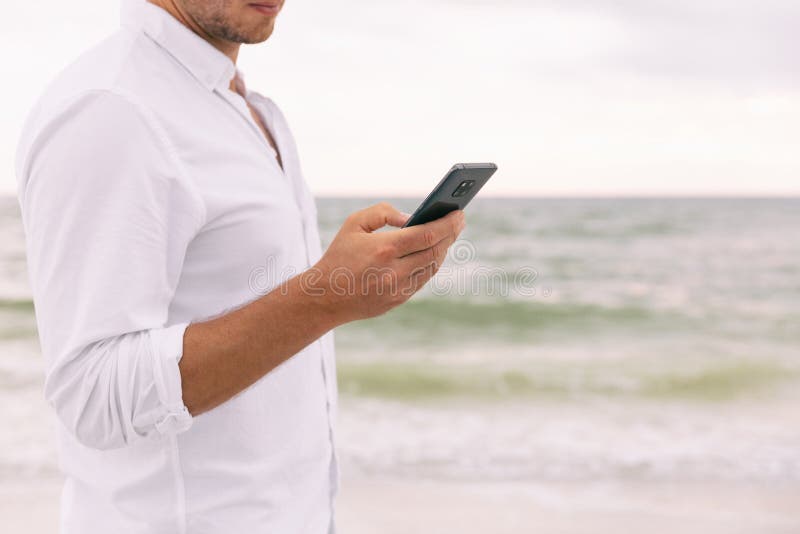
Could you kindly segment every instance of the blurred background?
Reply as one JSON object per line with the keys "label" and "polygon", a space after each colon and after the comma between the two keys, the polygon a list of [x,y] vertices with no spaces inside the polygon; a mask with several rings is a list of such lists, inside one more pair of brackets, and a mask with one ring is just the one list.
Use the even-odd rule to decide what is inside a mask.
{"label": "blurred background", "polygon": [[[468,210],[468,227],[434,283],[404,306],[378,319],[350,324],[336,331],[341,399],[338,444],[343,465],[338,525],[343,533],[593,532],[800,533],[800,121],[799,4],[793,0],[407,0],[287,1],[269,42],[242,50],[239,61],[249,87],[268,95],[282,108],[295,133],[307,181],[316,195],[325,246],[349,212],[383,199],[410,213],[454,161],[495,161],[501,169]],[[5,5],[6,25],[0,39],[6,81],[0,111],[0,436],[0,532],[55,532],[60,485],[51,415],[42,398],[43,377],[13,175],[16,140],[27,111],[46,83],[82,51],[118,26],[119,3],[96,0],[44,1]]]}

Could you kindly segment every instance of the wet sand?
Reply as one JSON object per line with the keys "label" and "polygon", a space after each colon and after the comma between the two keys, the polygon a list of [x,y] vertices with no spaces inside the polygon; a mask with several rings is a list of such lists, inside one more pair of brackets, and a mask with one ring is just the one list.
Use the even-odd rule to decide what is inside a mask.
{"label": "wet sand", "polygon": [[342,532],[348,534],[365,534],[379,532],[383,534],[440,533],[458,532],[464,534],[491,533],[495,534],[539,532],[571,534],[645,532],[650,533],[715,534],[800,533],[800,486],[760,487],[741,484],[649,483],[601,483],[539,484],[506,482],[465,484],[452,482],[379,480],[352,481],[344,488],[338,514]]}
{"label": "wet sand", "polygon": [[[742,482],[732,483],[585,482],[563,483],[499,482],[485,483],[360,477],[344,479],[337,510],[339,534],[425,534],[448,533],[470,534],[551,533],[570,534],[646,532],[650,534],[787,534],[800,532],[800,485],[750,485]],[[59,480],[49,479],[0,485],[0,532],[43,534],[57,532]]]}

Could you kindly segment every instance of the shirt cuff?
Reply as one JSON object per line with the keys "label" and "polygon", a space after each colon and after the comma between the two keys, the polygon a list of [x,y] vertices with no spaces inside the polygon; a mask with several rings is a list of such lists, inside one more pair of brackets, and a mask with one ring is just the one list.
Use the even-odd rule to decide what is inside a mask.
{"label": "shirt cuff", "polygon": [[158,432],[163,435],[174,435],[189,429],[193,422],[193,417],[183,402],[181,377],[178,363],[182,357],[184,332],[190,323],[185,322],[161,329],[150,330],[150,336],[152,344],[154,379],[157,392],[162,405],[165,409],[164,414],[154,423]]}

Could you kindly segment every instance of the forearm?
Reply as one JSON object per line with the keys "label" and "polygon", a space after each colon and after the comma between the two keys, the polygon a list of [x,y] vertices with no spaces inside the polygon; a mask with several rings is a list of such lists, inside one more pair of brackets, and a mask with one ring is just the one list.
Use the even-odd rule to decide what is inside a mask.
{"label": "forearm", "polygon": [[[198,415],[219,405],[249,386],[331,329],[349,321],[377,316],[402,303],[434,274],[443,261],[448,249],[464,226],[463,212],[457,210],[435,221],[391,232],[372,233],[388,224],[399,228],[408,218],[384,202],[350,215],[315,268],[290,279],[285,285],[237,310],[208,321],[190,324],[184,332],[183,353],[179,362],[183,402],[192,415]],[[337,272],[351,274],[352,290],[344,294],[329,286]]]}
{"label": "forearm", "polygon": [[241,308],[214,319],[189,325],[184,334],[184,352],[179,363],[184,403],[193,416],[216,407],[255,382],[267,373],[342,322],[341,315],[327,296],[312,294],[304,289],[300,275],[291,279],[283,286]]}

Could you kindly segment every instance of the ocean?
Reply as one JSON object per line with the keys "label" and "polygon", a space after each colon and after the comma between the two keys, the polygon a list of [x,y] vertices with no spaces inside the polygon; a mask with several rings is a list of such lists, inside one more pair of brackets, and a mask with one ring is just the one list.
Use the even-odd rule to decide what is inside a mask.
{"label": "ocean", "polygon": [[[495,480],[566,481],[584,480],[731,481],[800,485],[800,199],[487,199],[477,199],[467,210],[467,228],[432,283],[403,306],[376,319],[349,324],[336,330],[340,404],[338,444],[344,473],[472,481]],[[42,399],[43,370],[25,265],[24,239],[15,198],[0,198],[0,355],[0,481],[35,480],[58,476],[50,411]],[[347,214],[375,202],[369,199],[322,198],[317,201],[323,244],[328,244]],[[406,212],[414,211],[416,199],[395,199],[390,202]]]}

